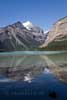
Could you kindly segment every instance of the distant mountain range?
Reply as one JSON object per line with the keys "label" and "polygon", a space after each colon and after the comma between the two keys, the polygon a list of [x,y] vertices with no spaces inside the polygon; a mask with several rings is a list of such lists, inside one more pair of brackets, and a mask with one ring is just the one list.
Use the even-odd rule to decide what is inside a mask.
{"label": "distant mountain range", "polygon": [[0,28],[0,49],[1,53],[3,51],[13,51],[28,50],[67,50],[67,17],[65,17],[59,20],[54,24],[52,29],[49,32],[45,33],[42,28],[39,27],[34,25],[29,21],[25,22],[26,23],[17,22],[11,25],[5,26],[7,27]]}

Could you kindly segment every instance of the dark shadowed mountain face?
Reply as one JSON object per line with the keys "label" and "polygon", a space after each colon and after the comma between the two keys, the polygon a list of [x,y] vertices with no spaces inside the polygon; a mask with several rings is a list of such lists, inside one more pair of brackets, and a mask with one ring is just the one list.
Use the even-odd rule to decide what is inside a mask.
{"label": "dark shadowed mountain face", "polygon": [[33,26],[33,28],[32,26],[30,30],[29,30],[20,22],[16,22],[18,23],[15,23],[6,27],[0,29],[0,51],[11,51],[26,50],[31,50],[33,48],[38,48],[39,46],[39,45],[43,44],[45,40],[45,36],[43,30],[41,28]]}

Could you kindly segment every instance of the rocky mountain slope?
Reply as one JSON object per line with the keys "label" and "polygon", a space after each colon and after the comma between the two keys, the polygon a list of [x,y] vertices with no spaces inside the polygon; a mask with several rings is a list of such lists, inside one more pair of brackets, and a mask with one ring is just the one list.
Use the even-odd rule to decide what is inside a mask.
{"label": "rocky mountain slope", "polygon": [[44,43],[45,39],[45,37],[44,33],[42,29],[33,25],[32,23],[28,22],[24,23],[18,22],[13,24],[0,29],[0,51],[11,51],[26,50],[31,50],[32,48],[36,48],[40,45]]}
{"label": "rocky mountain slope", "polygon": [[54,24],[52,29],[48,32],[48,35],[46,40],[44,44],[40,46],[42,49],[51,50],[67,50],[67,17],[65,17],[59,20]]}
{"label": "rocky mountain slope", "polygon": [[43,29],[41,29],[40,27],[33,25],[30,21],[24,22],[26,23],[17,22],[11,25],[5,26],[7,27],[0,28],[0,51],[13,51],[28,50],[67,50],[67,17],[65,17],[59,20],[55,23],[50,31],[46,33],[44,33]]}

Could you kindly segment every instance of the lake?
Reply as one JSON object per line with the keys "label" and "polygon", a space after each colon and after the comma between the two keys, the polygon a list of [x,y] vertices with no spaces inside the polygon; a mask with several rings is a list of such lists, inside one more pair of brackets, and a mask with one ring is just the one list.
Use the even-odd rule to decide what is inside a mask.
{"label": "lake", "polygon": [[58,51],[57,52],[53,51],[49,52],[51,51],[46,52],[48,51],[41,52],[40,50],[39,52],[35,51],[23,51],[21,52],[12,52],[0,53],[0,97],[1,95],[8,96],[15,96],[19,95],[26,96],[44,96],[45,98],[45,100],[67,100],[67,52],[63,51],[62,52]]}

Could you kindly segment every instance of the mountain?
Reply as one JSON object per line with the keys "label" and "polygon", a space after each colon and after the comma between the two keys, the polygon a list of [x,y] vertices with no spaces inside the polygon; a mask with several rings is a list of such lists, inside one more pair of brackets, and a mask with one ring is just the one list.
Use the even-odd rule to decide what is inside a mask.
{"label": "mountain", "polygon": [[59,50],[67,50],[67,17],[63,17],[65,18],[62,18],[55,23],[50,31],[44,32],[43,29],[35,25],[34,25],[29,21],[23,23],[21,22],[17,22],[11,25],[5,26],[7,27],[0,28],[0,51],[13,51],[28,50],[50,50],[48,51],[52,50],[50,51],[54,50],[52,51]]}
{"label": "mountain", "polygon": [[26,21],[28,22],[23,23],[23,26],[28,30],[32,32],[41,33],[39,34],[44,33],[43,29],[40,28],[40,27],[33,25],[30,21]]}
{"label": "mountain", "polygon": [[46,40],[45,43],[40,46],[41,49],[48,50],[67,50],[67,17],[65,17],[59,20],[54,24],[52,29],[48,32],[48,35]]}
{"label": "mountain", "polygon": [[11,25],[5,26],[7,27],[0,28],[0,51],[11,51],[26,50],[31,50],[38,47],[44,43],[45,39],[44,31],[40,28],[35,26],[30,22],[29,21],[24,23],[18,22],[17,22]]}

